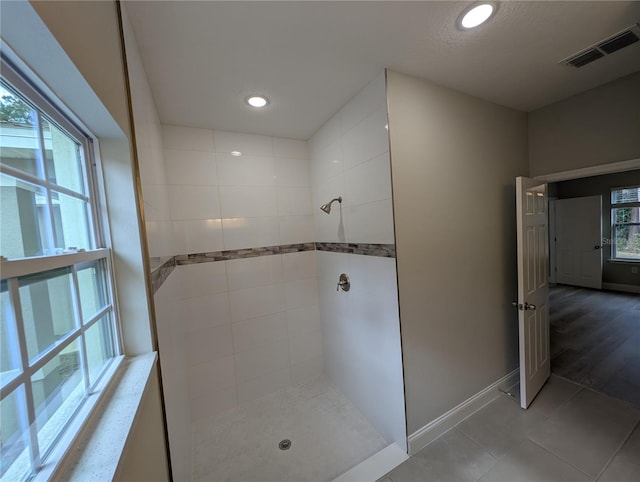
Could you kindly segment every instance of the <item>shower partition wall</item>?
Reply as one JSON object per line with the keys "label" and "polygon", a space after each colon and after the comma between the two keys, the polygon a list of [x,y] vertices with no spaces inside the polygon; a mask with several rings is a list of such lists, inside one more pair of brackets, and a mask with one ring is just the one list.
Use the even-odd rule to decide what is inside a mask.
{"label": "shower partition wall", "polygon": [[[406,437],[403,376],[395,256],[394,231],[388,134],[385,73],[382,73],[355,96],[310,139],[311,177],[316,247],[318,251],[318,288],[323,337],[325,373],[360,410],[388,442],[394,442],[406,450]],[[341,273],[347,273],[352,284],[347,292],[335,290]],[[341,202],[334,205],[329,214],[316,208],[336,196],[342,196]]]}

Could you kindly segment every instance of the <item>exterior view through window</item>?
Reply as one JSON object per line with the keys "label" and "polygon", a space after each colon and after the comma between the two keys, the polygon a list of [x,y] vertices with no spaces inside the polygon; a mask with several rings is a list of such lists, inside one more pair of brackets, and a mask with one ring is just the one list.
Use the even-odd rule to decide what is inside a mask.
{"label": "exterior view through window", "polygon": [[100,380],[105,370],[121,352],[112,293],[111,259],[100,229],[93,172],[92,142],[74,124],[43,97],[4,60],[0,88],[0,251],[2,257],[0,289],[1,316],[0,323],[0,480],[24,480],[36,475],[74,416]]}
{"label": "exterior view through window", "polygon": [[640,262],[640,186],[633,187],[613,189],[611,193],[611,202],[612,208],[611,212],[612,226],[612,259],[629,260]]}

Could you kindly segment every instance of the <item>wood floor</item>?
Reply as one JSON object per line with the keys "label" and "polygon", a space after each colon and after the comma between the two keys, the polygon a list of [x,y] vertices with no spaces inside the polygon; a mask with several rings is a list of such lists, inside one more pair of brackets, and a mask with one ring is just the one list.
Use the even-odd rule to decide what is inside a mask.
{"label": "wood floor", "polygon": [[640,406],[640,295],[633,294],[593,290],[562,285],[558,285],[550,290],[551,368],[553,373],[596,390]]}

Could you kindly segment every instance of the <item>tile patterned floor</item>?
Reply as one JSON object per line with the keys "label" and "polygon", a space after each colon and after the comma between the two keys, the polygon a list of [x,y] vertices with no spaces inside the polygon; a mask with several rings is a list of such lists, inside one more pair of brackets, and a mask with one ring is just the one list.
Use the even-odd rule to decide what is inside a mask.
{"label": "tile patterned floor", "polygon": [[[337,388],[324,378],[319,378],[309,382],[296,385],[232,409],[194,425],[193,448],[193,481],[265,482],[270,481],[315,482],[331,480],[385,447],[387,443],[360,412]],[[278,449],[278,443],[283,439],[291,439],[292,447],[285,451]]]}
{"label": "tile patterned floor", "polygon": [[631,404],[588,389],[557,376],[552,376],[528,410],[523,410],[505,394],[501,396],[444,434],[390,473],[380,481],[389,482],[430,481],[535,482],[573,481],[640,482],[640,408]]}

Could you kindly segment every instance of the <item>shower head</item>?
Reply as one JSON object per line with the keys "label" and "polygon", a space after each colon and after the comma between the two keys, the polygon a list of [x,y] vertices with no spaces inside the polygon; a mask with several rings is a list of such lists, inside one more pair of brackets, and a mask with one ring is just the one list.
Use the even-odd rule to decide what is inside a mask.
{"label": "shower head", "polygon": [[333,202],[337,201],[340,203],[342,202],[342,198],[341,196],[331,200],[330,202],[325,204],[320,207],[321,210],[326,213],[329,214],[331,210],[331,206]]}

